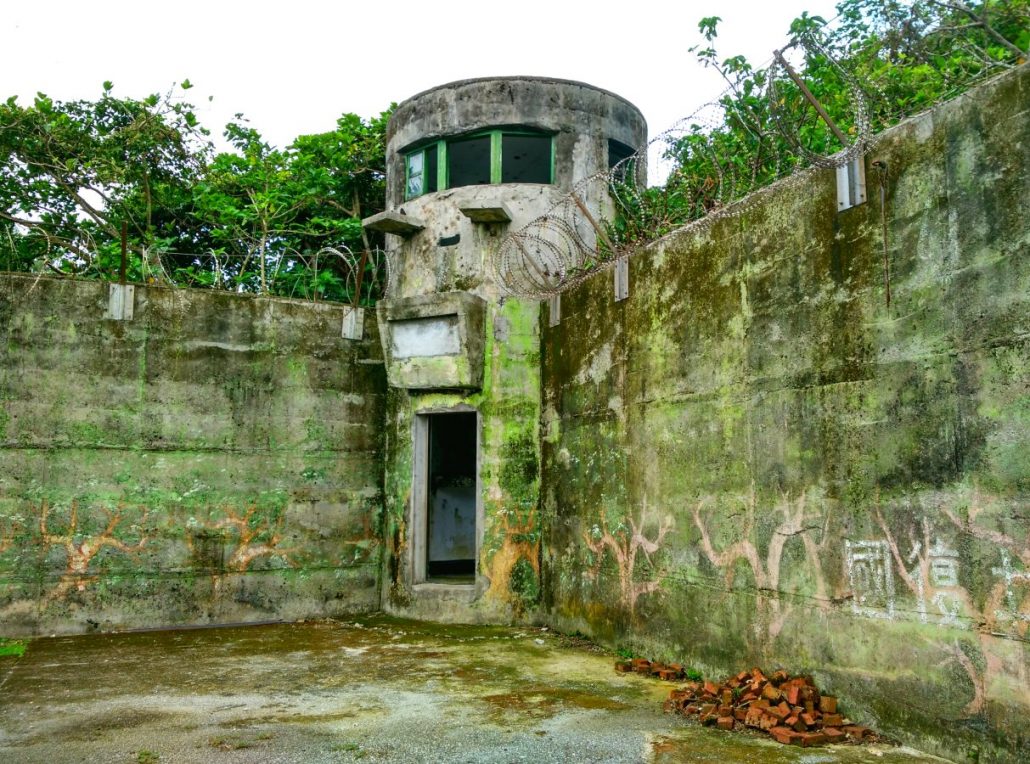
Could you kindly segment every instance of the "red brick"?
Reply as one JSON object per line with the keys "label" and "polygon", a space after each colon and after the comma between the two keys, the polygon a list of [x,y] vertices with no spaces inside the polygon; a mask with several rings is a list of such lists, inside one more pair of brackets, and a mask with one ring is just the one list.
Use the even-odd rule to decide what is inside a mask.
{"label": "red brick", "polygon": [[828,741],[826,735],[821,732],[805,732],[800,734],[800,743],[802,747],[808,747],[825,744]]}
{"label": "red brick", "polygon": [[708,703],[701,705],[700,712],[701,716],[713,715],[715,714],[717,706],[713,703]]}
{"label": "red brick", "polygon": [[843,742],[847,735],[840,729],[833,727],[827,727],[822,730],[823,734],[827,736],[827,742],[832,743]]}
{"label": "red brick", "polygon": [[684,707],[684,714],[696,714],[700,712],[701,708],[698,704],[689,704]]}
{"label": "red brick", "polygon": [[716,726],[720,729],[730,731],[734,730],[735,720],[732,716],[722,716],[717,719]]}
{"label": "red brick", "polygon": [[832,714],[837,713],[837,697],[823,695],[819,700],[819,710],[825,714]]}
{"label": "red brick", "polygon": [[631,662],[623,660],[615,661],[615,670],[619,672],[629,672],[633,670],[633,666]]}
{"label": "red brick", "polygon": [[778,707],[767,707],[766,710],[767,714],[781,721],[787,718],[788,714],[783,712],[783,710]]}
{"label": "red brick", "polygon": [[798,705],[800,694],[800,687],[793,684],[786,688],[786,692],[785,696],[788,703],[793,706]]}
{"label": "red brick", "polygon": [[768,730],[774,727],[781,726],[781,722],[774,717],[768,714],[763,714],[762,718],[759,723],[760,729]]}
{"label": "red brick", "polygon": [[762,690],[762,696],[772,701],[778,700],[781,695],[780,690],[768,683]]}
{"label": "red brick", "polygon": [[790,744],[797,733],[785,727],[776,726],[770,729],[769,732],[771,736],[781,744]]}
{"label": "red brick", "polygon": [[736,720],[741,722],[745,722],[747,717],[748,709],[742,707],[738,707],[734,709],[733,715]]}
{"label": "red brick", "polygon": [[633,670],[639,673],[649,673],[651,664],[649,660],[641,658],[632,659],[632,664]]}
{"label": "red brick", "polygon": [[851,738],[857,740],[861,740],[869,734],[869,729],[858,725],[850,725],[843,727],[843,731]]}
{"label": "red brick", "polygon": [[839,714],[832,714],[828,713],[823,715],[822,719],[824,726],[840,727],[843,723],[843,717]]}
{"label": "red brick", "polygon": [[761,727],[761,721],[766,715],[761,709],[753,707],[747,709],[744,721],[747,726],[756,727]]}
{"label": "red brick", "polygon": [[704,691],[709,694],[713,696],[718,696],[720,688],[714,682],[710,681],[705,681],[703,687]]}

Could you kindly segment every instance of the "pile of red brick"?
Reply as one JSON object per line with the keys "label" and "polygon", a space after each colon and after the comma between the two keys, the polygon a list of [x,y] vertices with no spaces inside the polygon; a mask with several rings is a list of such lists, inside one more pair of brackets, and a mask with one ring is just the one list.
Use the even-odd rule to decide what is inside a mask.
{"label": "pile of red brick", "polygon": [[[767,678],[759,668],[740,673],[718,684],[710,681],[693,681],[671,692],[664,706],[667,712],[699,716],[700,723],[731,731],[741,726],[765,732],[781,743],[807,747],[829,743],[871,741],[875,739],[874,733],[867,728],[853,724],[838,711],[836,697],[821,694],[809,676],[790,677],[786,671],[777,671]],[[616,661],[616,669],[620,671],[634,671],[673,681],[684,678],[683,666],[653,663],[644,659],[629,661]]]}

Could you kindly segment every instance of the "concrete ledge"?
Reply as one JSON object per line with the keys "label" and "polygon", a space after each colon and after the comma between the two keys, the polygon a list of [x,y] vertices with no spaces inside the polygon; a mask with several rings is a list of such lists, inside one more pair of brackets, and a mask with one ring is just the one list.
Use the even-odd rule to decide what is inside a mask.
{"label": "concrete ledge", "polygon": [[425,228],[425,224],[420,220],[395,211],[385,211],[361,220],[363,228],[384,233],[394,234],[406,237],[410,236]]}
{"label": "concrete ledge", "polygon": [[505,223],[510,223],[513,217],[510,211],[502,201],[494,204],[485,203],[473,204],[460,207],[460,211],[474,223],[488,224]]}

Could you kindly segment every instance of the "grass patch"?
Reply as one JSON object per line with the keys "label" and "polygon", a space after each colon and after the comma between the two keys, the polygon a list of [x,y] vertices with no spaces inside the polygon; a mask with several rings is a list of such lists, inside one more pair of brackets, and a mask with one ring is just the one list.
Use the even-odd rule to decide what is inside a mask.
{"label": "grass patch", "polygon": [[28,641],[19,639],[0,638],[0,657],[11,656],[19,657],[23,656],[28,646]]}
{"label": "grass patch", "polygon": [[208,742],[210,746],[224,751],[241,750],[250,748],[254,746],[256,742],[254,739],[248,739],[241,737],[231,736],[219,737],[211,738]]}
{"label": "grass patch", "polygon": [[160,760],[160,756],[156,752],[148,750],[142,750],[137,753],[136,760],[137,764],[155,764]]}

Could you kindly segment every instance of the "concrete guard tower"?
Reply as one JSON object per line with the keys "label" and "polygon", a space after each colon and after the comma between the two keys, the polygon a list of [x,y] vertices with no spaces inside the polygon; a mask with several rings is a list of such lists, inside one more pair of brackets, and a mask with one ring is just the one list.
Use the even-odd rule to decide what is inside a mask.
{"label": "concrete guard tower", "polygon": [[[386,233],[391,269],[390,295],[376,309],[389,383],[385,493],[383,609],[406,616],[468,622],[493,622],[517,619],[536,605],[540,591],[542,519],[538,511],[540,442],[540,304],[503,295],[492,267],[492,256],[507,233],[546,212],[582,179],[608,169],[646,143],[646,124],[638,109],[617,95],[582,83],[534,77],[504,77],[460,81],[425,91],[403,102],[392,115],[387,134],[387,210],[362,222],[364,226]],[[582,200],[595,216],[610,202],[601,194]]]}

